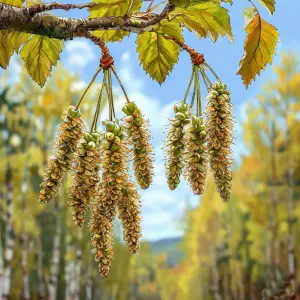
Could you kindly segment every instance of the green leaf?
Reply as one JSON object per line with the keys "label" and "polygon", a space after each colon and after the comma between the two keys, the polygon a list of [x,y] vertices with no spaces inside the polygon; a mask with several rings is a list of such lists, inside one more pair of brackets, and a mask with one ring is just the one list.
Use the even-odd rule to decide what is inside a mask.
{"label": "green leaf", "polygon": [[[93,3],[99,4],[89,9],[90,10],[90,14],[89,18],[96,18],[112,16],[121,17],[125,16],[126,12],[129,15],[140,10],[142,4],[142,0],[134,0],[130,8],[131,0],[93,0]],[[111,41],[113,42],[117,41],[121,41],[125,36],[129,36],[129,32],[122,30],[98,30],[93,33],[96,36],[103,38],[105,42]],[[120,26],[122,26],[121,22],[124,18],[117,19],[116,17],[116,22],[120,22]]]}
{"label": "green leaf", "polygon": [[268,9],[271,14],[273,14],[275,11],[275,7],[276,3],[275,0],[258,0],[261,4],[262,5]]}
{"label": "green leaf", "polygon": [[188,30],[196,32],[195,33],[198,38],[205,37],[203,38],[210,37],[214,41],[216,41],[220,35],[223,36],[227,36],[233,41],[233,36],[231,31],[230,18],[228,14],[228,10],[221,6],[220,5],[219,1],[217,2],[211,2],[203,4],[199,4],[185,8],[177,8],[171,13],[171,17],[176,17]]}
{"label": "green leaf", "polygon": [[5,69],[9,64],[10,59],[14,52],[14,51],[18,52],[19,48],[27,41],[30,36],[30,34],[19,32],[18,31],[0,30],[0,66]]}
{"label": "green leaf", "polygon": [[244,83],[247,87],[256,76],[259,75],[261,70],[264,69],[268,62],[270,65],[272,62],[272,56],[275,54],[276,44],[279,40],[279,35],[275,27],[270,24],[262,19],[257,13],[253,19],[246,28],[247,36],[244,47],[245,51],[244,57],[242,58],[238,72],[242,77]]}
{"label": "green leaf", "polygon": [[0,0],[0,2],[6,4],[18,7],[21,7],[22,5],[22,1],[20,0]]}
{"label": "green leaf", "polygon": [[156,32],[148,32],[140,33],[137,38],[137,51],[139,54],[139,58],[140,62],[143,66],[144,70],[149,74],[151,78],[155,80],[159,83],[163,83],[167,75],[171,72],[173,68],[175,63],[177,63],[180,51],[180,47],[173,41],[165,38],[164,35],[173,36],[179,40],[183,40],[181,28],[178,22],[174,21],[169,22],[167,21],[162,21],[158,27]]}
{"label": "green leaf", "polygon": [[42,87],[50,74],[53,65],[55,66],[62,50],[64,45],[63,41],[55,39],[51,39],[44,36],[34,35],[23,47],[20,52],[22,59],[24,60],[25,66],[32,79],[38,83]]}

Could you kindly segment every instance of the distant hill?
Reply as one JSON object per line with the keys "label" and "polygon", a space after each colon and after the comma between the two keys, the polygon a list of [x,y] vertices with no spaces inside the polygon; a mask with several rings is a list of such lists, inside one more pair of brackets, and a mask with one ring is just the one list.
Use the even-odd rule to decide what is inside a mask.
{"label": "distant hill", "polygon": [[150,243],[151,246],[154,254],[157,255],[165,253],[167,253],[168,257],[168,264],[172,266],[177,265],[185,256],[180,249],[179,246],[182,240],[182,237],[177,237],[173,238],[168,238],[155,241]]}

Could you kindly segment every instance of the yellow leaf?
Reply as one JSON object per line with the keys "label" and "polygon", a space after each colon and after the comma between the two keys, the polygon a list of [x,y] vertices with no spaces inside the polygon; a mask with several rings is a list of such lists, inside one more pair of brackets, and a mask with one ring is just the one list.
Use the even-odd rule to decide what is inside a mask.
{"label": "yellow leaf", "polygon": [[258,0],[261,4],[269,10],[271,14],[273,14],[275,10],[275,4],[276,4],[275,0]]}
{"label": "yellow leaf", "polygon": [[0,2],[6,4],[14,6],[21,7],[22,5],[22,1],[20,0],[0,0]]}
{"label": "yellow leaf", "polygon": [[146,32],[139,34],[136,42],[137,44],[137,51],[139,54],[139,59],[145,71],[149,74],[152,79],[156,80],[160,84],[164,81],[166,77],[172,70],[175,64],[178,60],[180,49],[178,45],[174,41],[164,38],[163,34],[171,35],[181,40],[183,39],[181,29],[178,22],[174,21],[169,22],[165,21],[158,27],[157,32]]}
{"label": "yellow leaf", "polygon": [[9,40],[9,31],[5,30],[0,30],[0,66],[5,69],[8,65],[11,57],[14,51],[14,49],[11,44]]}
{"label": "yellow leaf", "polygon": [[257,13],[253,19],[246,28],[247,36],[244,47],[245,51],[244,56],[240,63],[240,67],[237,73],[241,75],[244,83],[247,87],[256,76],[259,75],[261,70],[264,69],[268,62],[270,65],[272,62],[272,56],[275,54],[276,44],[279,40],[279,35],[275,27],[270,24],[264,20]]}
{"label": "yellow leaf", "polygon": [[[142,4],[142,0],[134,0],[133,2],[130,0],[93,0],[93,3],[99,4],[89,9],[90,10],[90,14],[89,18],[98,18],[112,16],[121,17],[125,16],[125,14],[129,15],[140,10]],[[121,41],[125,36],[129,36],[129,32],[122,30],[98,30],[93,33],[96,36],[103,38],[105,42],[111,41],[113,42],[117,41]],[[124,22],[122,18],[116,18],[116,22]]]}
{"label": "yellow leaf", "polygon": [[183,23],[186,28],[191,31],[194,31],[198,38],[204,37],[204,38],[208,37],[215,41],[217,40],[219,36],[227,36],[233,41],[233,36],[231,31],[230,18],[228,14],[228,10],[221,6],[219,2],[207,2],[191,6],[185,9],[183,8],[177,8],[171,13],[171,17],[176,17],[176,19]]}
{"label": "yellow leaf", "polygon": [[43,86],[47,78],[50,75],[53,64],[55,66],[62,50],[64,45],[63,41],[46,37],[44,36],[35,35],[25,44],[20,52],[21,57],[24,60],[25,66],[28,72],[33,79],[35,81],[41,86]]}

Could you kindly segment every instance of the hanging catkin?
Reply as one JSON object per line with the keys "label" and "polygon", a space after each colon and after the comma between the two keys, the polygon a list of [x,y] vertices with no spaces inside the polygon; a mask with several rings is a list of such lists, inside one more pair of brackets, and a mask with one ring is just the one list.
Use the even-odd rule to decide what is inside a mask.
{"label": "hanging catkin", "polygon": [[133,146],[133,156],[134,164],[133,162],[134,172],[135,176],[138,183],[142,189],[147,189],[152,182],[153,178],[153,148],[150,142],[151,134],[149,128],[149,123],[143,116],[141,110],[137,107],[135,103],[132,102],[127,104],[123,107],[123,111],[127,116],[123,120],[123,126],[127,134],[129,139],[129,143]]}
{"label": "hanging catkin", "polygon": [[113,240],[113,229],[112,222],[116,214],[117,202],[122,196],[122,191],[125,180],[124,174],[128,171],[125,168],[125,162],[128,156],[127,149],[124,145],[124,136],[118,122],[112,121],[105,121],[104,124],[106,128],[105,132],[101,134],[100,145],[100,151],[102,175],[102,180],[98,191],[98,195],[92,203],[91,208],[92,214],[90,224],[91,238],[93,247],[94,247],[92,252],[95,254],[95,260],[98,264],[98,269],[102,277],[107,277],[113,256],[113,250],[112,246]]}
{"label": "hanging catkin", "polygon": [[98,265],[98,270],[102,277],[106,277],[108,275],[111,264],[113,257],[114,252],[113,249],[113,227],[112,223],[103,213],[101,209],[98,204],[93,202],[91,208],[91,217],[89,227],[91,234],[92,252],[95,256],[95,260]]}
{"label": "hanging catkin", "polygon": [[97,196],[99,177],[100,160],[99,149],[99,134],[96,132],[91,133],[86,132],[80,140],[78,144],[77,149],[75,155],[74,164],[74,168],[75,172],[72,178],[72,185],[70,191],[70,198],[69,205],[72,209],[72,217],[74,222],[76,226],[82,226],[85,222],[85,207],[89,204],[91,200]]}
{"label": "hanging catkin", "polygon": [[226,202],[230,199],[232,175],[231,169],[232,163],[232,152],[231,148],[233,140],[233,131],[234,123],[232,115],[232,111],[233,107],[230,101],[230,91],[226,89],[226,84],[219,82],[212,84],[207,97],[206,116],[207,139],[208,143],[209,157],[210,166],[213,173],[217,189],[222,199]]}
{"label": "hanging catkin", "polygon": [[194,194],[199,195],[203,193],[204,189],[205,181],[207,173],[207,168],[208,156],[206,142],[206,134],[205,127],[202,120],[202,117],[198,117],[192,114],[191,123],[185,128],[184,139],[185,144],[184,153],[184,160],[185,164],[184,169],[184,175],[185,179],[189,184]]}
{"label": "hanging catkin", "polygon": [[122,192],[122,196],[118,202],[118,210],[119,218],[122,222],[123,232],[123,236],[129,250],[133,253],[137,253],[139,249],[139,240],[141,236],[141,210],[140,212],[141,202],[140,197],[136,189],[135,185],[131,182],[127,182],[127,183],[124,187]]}
{"label": "hanging catkin", "polygon": [[84,124],[81,113],[73,107],[69,107],[68,110],[63,113],[62,117],[63,123],[60,125],[58,130],[59,134],[55,142],[56,150],[55,148],[54,157],[50,159],[47,165],[45,172],[43,176],[43,180],[41,184],[41,189],[39,197],[39,203],[48,203],[51,199],[57,195],[60,184],[66,171],[71,169],[72,165],[73,155],[76,149],[78,141],[83,133]]}
{"label": "hanging catkin", "polygon": [[180,182],[180,177],[184,165],[183,160],[183,156],[184,142],[183,138],[184,128],[190,121],[190,117],[191,115],[189,107],[186,103],[179,103],[174,106],[175,118],[170,119],[169,132],[164,146],[165,152],[165,162],[166,174],[169,188],[172,190],[176,189],[176,188]]}
{"label": "hanging catkin", "polygon": [[124,138],[124,134],[122,133],[122,129],[118,123],[114,121],[106,121],[105,124],[106,128],[106,132],[102,134],[102,139],[100,149],[102,175],[102,179],[100,185],[98,200],[99,205],[101,205],[103,213],[111,221],[113,220],[116,214],[117,200],[121,197],[123,185],[126,181],[126,175],[128,171],[126,164],[128,157],[128,150],[127,143]]}

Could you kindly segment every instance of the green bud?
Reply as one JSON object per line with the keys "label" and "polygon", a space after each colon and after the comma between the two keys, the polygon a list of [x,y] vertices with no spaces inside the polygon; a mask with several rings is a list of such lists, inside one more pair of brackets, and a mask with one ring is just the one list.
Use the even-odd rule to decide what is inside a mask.
{"label": "green bud", "polygon": [[116,125],[116,123],[112,121],[103,121],[103,125],[105,126],[107,131],[112,132],[114,132]]}
{"label": "green bud", "polygon": [[93,138],[89,133],[85,133],[84,136],[85,140],[88,142],[93,141]]}
{"label": "green bud", "polygon": [[89,150],[92,150],[96,148],[96,143],[92,141],[91,141],[87,144],[86,148]]}
{"label": "green bud", "polygon": [[116,136],[115,135],[113,142],[118,145],[120,145],[121,140],[120,137]]}
{"label": "green bud", "polygon": [[131,103],[127,103],[122,109],[123,112],[128,115],[132,115],[135,110],[136,106],[137,105],[133,102],[129,102]]}
{"label": "green bud", "polygon": [[74,106],[70,106],[68,109],[68,115],[74,118],[76,118],[80,116],[81,114],[78,108],[77,111]]}
{"label": "green bud", "polygon": [[177,113],[182,111],[182,103],[178,103],[174,105],[174,112]]}
{"label": "green bud", "polygon": [[184,114],[180,112],[179,112],[175,114],[175,117],[180,120],[184,120],[186,118],[185,114]]}
{"label": "green bud", "polygon": [[111,145],[111,146],[110,150],[114,152],[115,151],[119,150],[120,148],[120,146],[114,143]]}
{"label": "green bud", "polygon": [[104,136],[107,141],[113,141],[115,137],[115,135],[111,132],[106,132]]}
{"label": "green bud", "polygon": [[115,127],[114,131],[113,131],[115,135],[119,136],[121,134],[122,130],[122,128],[118,125],[120,124],[115,123]]}
{"label": "green bud", "polygon": [[222,119],[226,118],[227,114],[225,113],[218,112],[218,117]]}
{"label": "green bud", "polygon": [[201,131],[200,134],[200,138],[202,138],[202,139],[206,137],[206,131]]}
{"label": "green bud", "polygon": [[143,120],[140,118],[135,118],[133,122],[135,126],[139,127],[143,124]]}
{"label": "green bud", "polygon": [[97,132],[92,132],[91,134],[95,141],[97,141],[99,137],[99,133]]}

